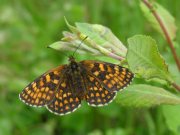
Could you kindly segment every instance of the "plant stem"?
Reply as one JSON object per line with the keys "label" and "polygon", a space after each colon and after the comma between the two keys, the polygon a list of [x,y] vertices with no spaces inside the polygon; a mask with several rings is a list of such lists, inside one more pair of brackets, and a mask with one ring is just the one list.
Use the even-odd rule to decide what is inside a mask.
{"label": "plant stem", "polygon": [[180,60],[179,60],[174,47],[173,42],[171,39],[169,34],[163,23],[163,22],[160,17],[156,11],[155,9],[154,11],[153,5],[148,1],[150,0],[143,0],[144,4],[152,11],[152,13],[158,22],[165,36],[169,46],[171,50],[177,66],[179,71],[180,71]]}
{"label": "plant stem", "polygon": [[108,56],[120,61],[124,60],[124,58],[113,53],[109,53]]}
{"label": "plant stem", "polygon": [[179,92],[180,90],[180,86],[175,83],[172,83],[172,86],[178,90]]}

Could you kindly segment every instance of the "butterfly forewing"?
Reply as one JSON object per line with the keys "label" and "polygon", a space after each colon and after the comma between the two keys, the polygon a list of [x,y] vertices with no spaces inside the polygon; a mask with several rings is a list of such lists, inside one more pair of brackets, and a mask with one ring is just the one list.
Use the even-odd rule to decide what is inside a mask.
{"label": "butterfly forewing", "polygon": [[84,60],[86,61],[81,61],[82,64],[86,69],[89,74],[91,74],[100,81],[100,82],[107,90],[112,91],[120,91],[118,90],[122,89],[127,86],[131,82],[134,77],[133,73],[131,72],[126,68],[122,67],[118,65],[113,64],[104,62],[101,62],[89,60]]}
{"label": "butterfly forewing", "polygon": [[29,105],[34,106],[43,106],[47,104],[53,99],[57,88],[61,80],[61,78],[63,74],[63,72],[66,67],[67,66],[60,66],[56,68],[49,71],[42,75],[31,83],[26,87],[24,89],[20,94],[19,96],[22,101]]}

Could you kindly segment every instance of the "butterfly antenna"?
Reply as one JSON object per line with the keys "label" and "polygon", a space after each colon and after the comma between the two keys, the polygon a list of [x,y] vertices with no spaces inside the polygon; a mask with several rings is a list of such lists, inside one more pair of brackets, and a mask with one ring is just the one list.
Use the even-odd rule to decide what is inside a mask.
{"label": "butterfly antenna", "polygon": [[74,56],[74,55],[80,47],[83,42],[89,37],[87,35],[80,43],[74,52],[72,56]]}
{"label": "butterfly antenna", "polygon": [[[69,57],[67,54],[62,51],[61,52],[64,56]],[[47,48],[50,48],[48,45]],[[57,51],[57,50],[56,49],[56,51]],[[58,50],[58,52],[59,52],[59,51]]]}

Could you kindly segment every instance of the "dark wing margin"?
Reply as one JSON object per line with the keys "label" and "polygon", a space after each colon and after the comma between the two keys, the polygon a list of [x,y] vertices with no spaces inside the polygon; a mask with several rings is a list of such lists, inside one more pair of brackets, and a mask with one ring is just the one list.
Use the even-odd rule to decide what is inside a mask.
{"label": "dark wing margin", "polygon": [[107,90],[112,91],[118,91],[128,86],[132,81],[134,77],[134,74],[126,68],[121,66],[109,63],[97,61],[89,60],[85,60],[80,62],[85,69],[91,74],[98,79]]}
{"label": "dark wing margin", "polygon": [[19,95],[20,100],[21,100],[28,105],[36,107],[41,107],[45,105],[49,104],[54,97],[56,90],[61,81],[61,79],[63,75],[64,70],[66,66],[65,64],[64,66],[60,66],[49,71],[48,71],[36,79],[31,83],[23,89],[23,90]]}

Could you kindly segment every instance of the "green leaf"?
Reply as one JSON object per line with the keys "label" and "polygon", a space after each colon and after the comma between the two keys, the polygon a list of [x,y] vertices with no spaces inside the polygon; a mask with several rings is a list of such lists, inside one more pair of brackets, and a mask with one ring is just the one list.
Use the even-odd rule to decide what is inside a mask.
{"label": "green leaf", "polygon": [[127,88],[119,93],[115,101],[121,105],[125,106],[138,107],[149,107],[164,104],[172,104],[177,105],[175,104],[180,104],[180,97],[177,96],[165,90],[165,89],[153,86],[141,84],[137,84],[139,85],[131,85]]}
{"label": "green leaf", "polygon": [[91,39],[97,43],[97,44],[106,48],[109,50],[114,52],[120,56],[121,56],[125,57],[127,52],[127,49],[119,39],[114,35],[110,29],[102,25],[98,24],[79,23],[76,23],[77,29],[82,33],[86,35]]}
{"label": "green leaf", "polygon": [[179,116],[180,112],[180,105],[175,106],[165,105],[166,106],[162,106],[162,110],[165,118],[166,123],[169,129],[177,135],[179,135],[180,133],[180,114]]}
{"label": "green leaf", "polygon": [[78,23],[76,23],[76,27],[73,26],[69,24],[69,22],[64,18],[66,23],[68,27],[72,32],[72,33],[64,31],[63,33],[64,37],[61,40],[64,42],[58,41],[60,42],[56,42],[48,46],[48,47],[61,51],[72,51],[76,48],[78,47],[77,53],[88,53],[92,55],[105,56],[111,57],[118,60],[124,60],[127,52],[127,49],[118,39],[111,31],[111,30],[106,27],[103,26],[98,24]]}
{"label": "green leaf", "polygon": [[[171,39],[173,40],[176,36],[176,34],[177,28],[175,24],[175,20],[173,16],[165,9],[162,6],[155,2],[153,2],[153,6],[154,6],[152,10],[155,10],[156,11],[158,15],[165,27],[165,28],[170,36]],[[148,24],[152,25],[152,27],[162,34],[164,36],[162,29],[161,29],[159,24],[155,17],[153,15],[149,8],[141,1],[140,6],[145,16],[150,23]]]}
{"label": "green leaf", "polygon": [[148,79],[156,77],[162,79],[170,81],[168,82],[173,82],[173,81],[168,71],[167,65],[166,65],[164,60],[159,53],[158,50],[155,40],[148,36],[138,35],[128,39],[128,43],[129,45],[128,47],[127,60],[131,70],[135,73],[139,75],[144,78]]}
{"label": "green leaf", "polygon": [[77,34],[81,32],[75,27],[71,25],[70,24],[67,20],[65,16],[64,17],[65,22],[68,27],[72,32]]}
{"label": "green leaf", "polygon": [[[49,45],[48,47],[56,50],[63,51],[70,51],[74,52],[77,48],[78,44],[79,46],[79,42],[78,40],[74,41],[76,40],[72,41],[75,43],[73,44],[70,42],[65,42],[61,41],[55,42]],[[78,48],[77,53],[83,54],[88,53],[92,53],[96,55],[100,55],[100,53],[94,49],[91,48],[82,43],[81,45],[81,49],[79,49]]]}

